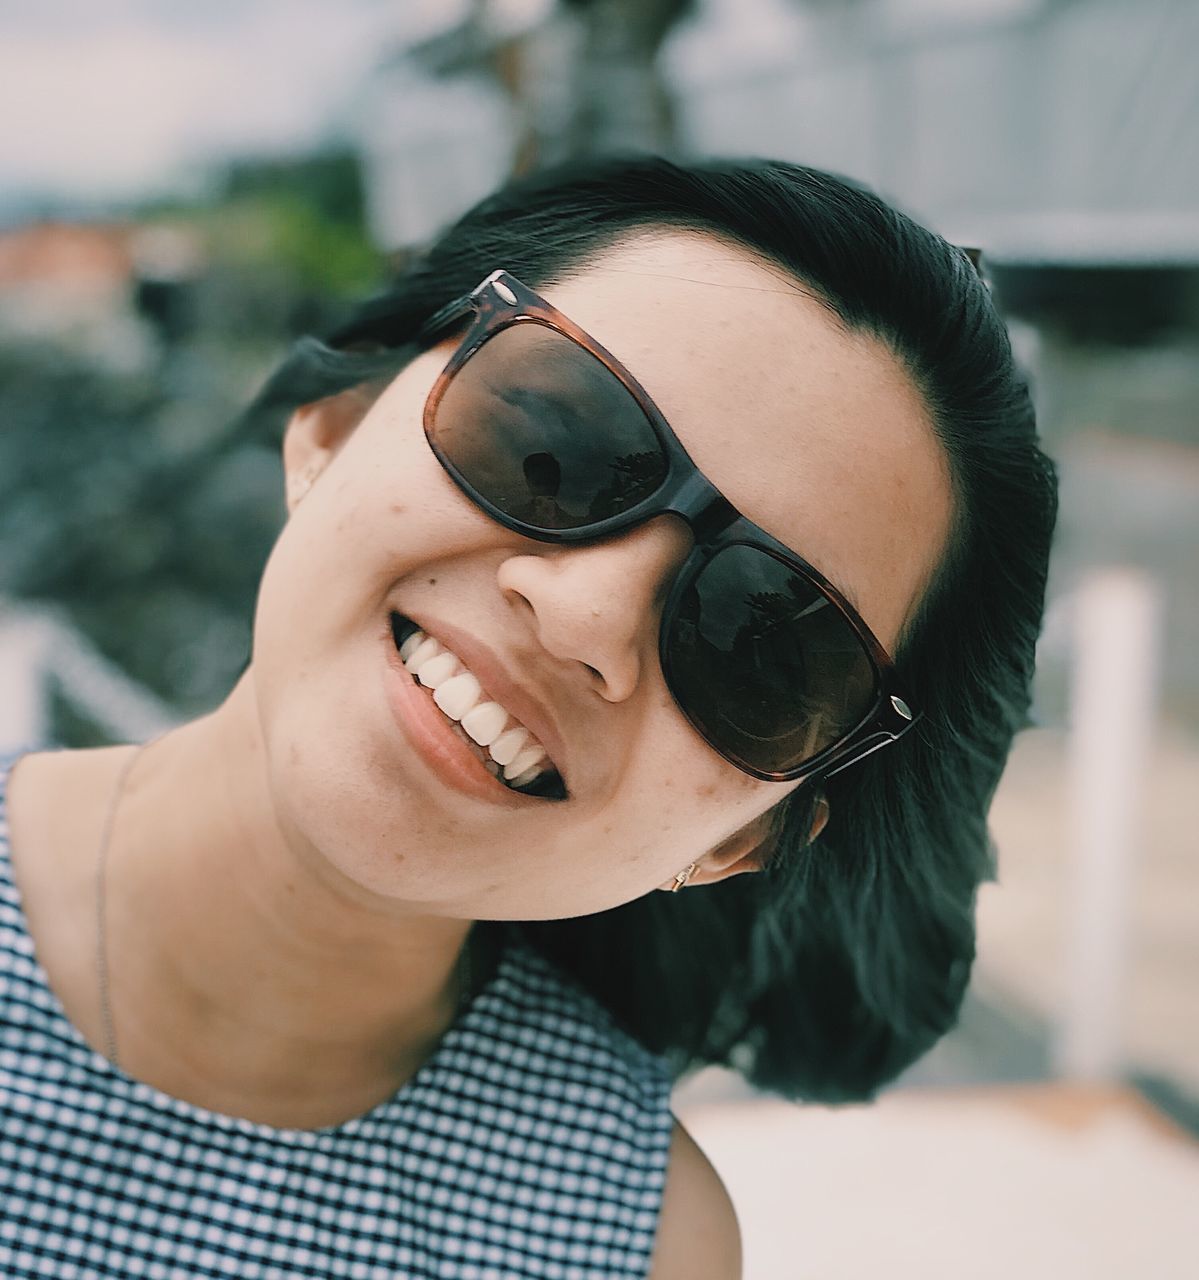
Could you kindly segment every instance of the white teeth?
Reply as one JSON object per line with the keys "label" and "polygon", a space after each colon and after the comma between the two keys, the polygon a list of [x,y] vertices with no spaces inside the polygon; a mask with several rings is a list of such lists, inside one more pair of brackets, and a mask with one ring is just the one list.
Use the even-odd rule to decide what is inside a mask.
{"label": "white teeth", "polygon": [[528,730],[519,726],[502,733],[489,747],[489,752],[492,758],[500,765],[507,765],[512,762],[529,741],[530,736]]}
{"label": "white teeth", "polygon": [[[508,780],[511,786],[517,787],[526,785],[539,775],[543,771],[540,765],[533,765],[518,775]],[[505,769],[505,777],[507,780],[507,772]]]}
{"label": "white teeth", "polygon": [[482,703],[465,713],[461,719],[462,727],[475,742],[481,746],[488,746],[500,736],[508,720],[508,713],[500,704],[488,701]]}
{"label": "white teeth", "polygon": [[419,647],[427,638],[422,631],[416,630],[400,645],[399,652],[401,659],[406,663]]}
{"label": "white teeth", "polygon": [[459,722],[468,710],[477,702],[481,692],[481,688],[477,679],[469,671],[462,671],[437,686],[433,696],[436,704],[448,717]]}
{"label": "white teeth", "polygon": [[404,661],[405,668],[415,676],[426,662],[445,651],[440,643],[431,637],[425,637],[421,642]]}
{"label": "white teeth", "polygon": [[551,766],[545,750],[522,725],[511,723],[510,715],[501,704],[491,701],[478,701],[483,694],[478,679],[465,668],[457,657],[434,638],[417,629],[400,645],[399,652],[405,668],[419,683],[432,691],[434,701],[447,717],[459,723],[475,743],[488,749],[491,759],[487,763],[488,771],[514,785],[524,785]]}
{"label": "white teeth", "polygon": [[416,674],[420,684],[435,690],[457,673],[461,665],[455,655],[445,650],[422,664]]}
{"label": "white teeth", "polygon": [[[546,758],[547,753],[539,743],[533,742],[518,753],[512,761],[504,767],[503,773],[506,780],[512,781]],[[533,772],[541,772],[540,767]]]}

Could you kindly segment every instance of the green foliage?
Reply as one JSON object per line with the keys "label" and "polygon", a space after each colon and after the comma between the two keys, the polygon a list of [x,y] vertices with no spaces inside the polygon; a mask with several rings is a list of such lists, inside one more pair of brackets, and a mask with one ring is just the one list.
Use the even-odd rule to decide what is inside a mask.
{"label": "green foliage", "polygon": [[346,297],[366,291],[379,277],[380,257],[360,227],[329,220],[297,193],[282,191],[271,194],[239,199],[204,219],[216,253],[223,260],[240,267],[254,269],[285,279],[293,289],[297,287],[327,296]]}

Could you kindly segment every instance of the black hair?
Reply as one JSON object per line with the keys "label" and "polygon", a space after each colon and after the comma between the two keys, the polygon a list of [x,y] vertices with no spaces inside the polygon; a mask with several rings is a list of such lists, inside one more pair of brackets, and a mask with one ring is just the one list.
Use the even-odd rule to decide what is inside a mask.
{"label": "black hair", "polygon": [[904,738],[826,782],[832,818],[816,843],[807,840],[818,796],[802,786],[776,806],[764,871],[673,894],[656,892],[592,916],[517,924],[522,935],[590,990],[645,1046],[666,1056],[677,1076],[706,1063],[732,1066],[755,1086],[787,1096],[833,1101],[867,1098],[932,1045],[956,1020],[974,958],[976,889],[994,873],[986,815],[1015,733],[1026,721],[1057,500],[1056,469],[1039,447],[1031,400],[988,290],[965,254],[852,181],[799,165],[755,159],[682,162],[644,156],[576,162],[515,181],[475,206],[408,264],[383,294],[364,305],[325,342],[302,339],[252,406],[257,413],[292,408],[395,369],[414,354],[413,339],[426,318],[502,266],[536,289],[567,274],[622,236],[659,227],[716,233],[781,267],[824,300],[849,330],[874,335],[897,355],[924,398],[949,465],[957,515],[947,551],[897,647],[898,670],[925,717]]}

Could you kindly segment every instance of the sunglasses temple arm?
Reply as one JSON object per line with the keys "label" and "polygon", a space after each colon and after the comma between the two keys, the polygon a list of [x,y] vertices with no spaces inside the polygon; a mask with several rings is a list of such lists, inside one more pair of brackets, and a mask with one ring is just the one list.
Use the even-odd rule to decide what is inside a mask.
{"label": "sunglasses temple arm", "polygon": [[871,735],[854,747],[845,758],[835,761],[829,768],[820,770],[806,781],[822,782],[857,763],[877,751],[897,741],[913,728],[923,717],[923,713],[917,713],[913,720],[904,724],[902,730],[897,733],[882,731]]}
{"label": "sunglasses temple arm", "polygon": [[822,782],[848,768],[858,763],[866,757],[891,744],[895,739],[887,735],[878,735],[877,739],[862,747],[851,752],[847,757],[836,763],[826,770],[821,770],[816,778],[808,780]]}
{"label": "sunglasses temple arm", "polygon": [[444,306],[434,313],[420,328],[417,335],[417,342],[424,344],[432,344],[442,333],[451,329],[465,316],[473,312],[477,305],[474,295],[470,294],[460,298]]}

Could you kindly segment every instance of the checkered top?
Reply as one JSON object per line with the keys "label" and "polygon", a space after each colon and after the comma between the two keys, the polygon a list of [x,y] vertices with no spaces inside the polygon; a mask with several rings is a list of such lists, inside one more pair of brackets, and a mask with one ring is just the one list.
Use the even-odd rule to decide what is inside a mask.
{"label": "checkered top", "polygon": [[398,1280],[612,1280],[647,1276],[673,1130],[666,1065],[618,1028],[603,1008],[528,944],[510,941],[491,980],[467,1007],[417,1074],[390,1099],[347,1123],[316,1130],[281,1129],[208,1111],[126,1076],[90,1047],[67,1018],[35,956],[11,870],[4,798],[8,772],[17,755],[0,756],[0,1274],[8,1280],[31,1277],[169,1280],[206,1277],[270,1280],[341,1277]]}

